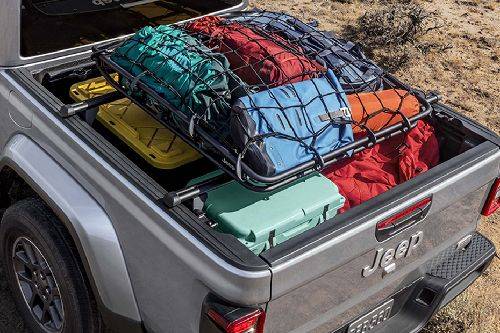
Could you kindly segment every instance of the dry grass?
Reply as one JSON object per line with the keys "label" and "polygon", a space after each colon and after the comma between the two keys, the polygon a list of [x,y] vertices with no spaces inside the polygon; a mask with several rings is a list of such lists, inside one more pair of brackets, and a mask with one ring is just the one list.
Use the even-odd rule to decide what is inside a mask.
{"label": "dry grass", "polygon": [[[440,91],[445,98],[444,102],[500,134],[500,87],[498,83],[500,76],[500,13],[498,0],[437,0],[433,1],[411,0],[276,0],[272,1],[251,0],[251,4],[260,8],[287,12],[305,20],[317,19],[321,24],[321,28],[334,31],[343,36],[357,39],[371,55],[405,81],[422,89]],[[500,260],[495,259],[485,275],[479,278],[473,286],[437,314],[424,331],[428,333],[487,333],[500,332]],[[483,221],[480,230],[500,248],[500,213]],[[370,33],[367,28],[375,23],[383,25],[389,32]]]}
{"label": "dry grass", "polygon": [[435,11],[429,11],[418,3],[410,0],[391,2],[386,3],[382,6],[377,6],[361,15],[354,23],[347,25],[341,33],[348,39],[357,41],[364,45],[371,46],[365,49],[367,55],[388,70],[394,72],[406,65],[409,61],[420,53],[427,53],[432,50],[446,50],[448,46],[426,41],[425,37],[432,31],[441,28],[443,24]]}

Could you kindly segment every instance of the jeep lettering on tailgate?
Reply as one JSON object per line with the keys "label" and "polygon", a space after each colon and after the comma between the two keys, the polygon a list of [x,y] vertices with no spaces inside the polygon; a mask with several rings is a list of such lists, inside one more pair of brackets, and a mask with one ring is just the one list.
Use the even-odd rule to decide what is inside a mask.
{"label": "jeep lettering on tailgate", "polygon": [[394,248],[385,249],[383,248],[378,249],[376,252],[375,258],[372,266],[366,266],[362,271],[362,276],[365,277],[369,276],[375,272],[379,268],[389,268],[392,264],[392,272],[395,268],[395,263],[394,261],[401,258],[410,256],[415,249],[420,245],[422,238],[424,232],[420,231],[415,234],[411,236],[409,240],[405,240],[401,242]]}

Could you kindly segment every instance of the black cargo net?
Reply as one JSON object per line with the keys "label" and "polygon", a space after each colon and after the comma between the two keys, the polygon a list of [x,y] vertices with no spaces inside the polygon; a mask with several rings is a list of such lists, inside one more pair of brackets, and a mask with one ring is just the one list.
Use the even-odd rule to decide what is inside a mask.
{"label": "black cargo net", "polygon": [[[329,33],[320,31],[312,24],[306,24],[290,16],[278,13],[255,11],[223,17],[208,16],[185,24],[145,28],[132,37],[119,44],[96,50],[93,56],[102,72],[113,85],[238,180],[267,188],[271,184],[286,183],[358,151],[395,133],[410,128],[428,107],[422,95],[401,83],[367,59],[357,45],[340,39]],[[116,71],[120,77],[117,83],[109,74]]]}

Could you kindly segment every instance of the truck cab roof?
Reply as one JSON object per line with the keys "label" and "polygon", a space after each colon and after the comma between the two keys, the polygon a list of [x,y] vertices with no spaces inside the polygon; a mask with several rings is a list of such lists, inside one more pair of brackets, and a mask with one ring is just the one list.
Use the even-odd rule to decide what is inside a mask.
{"label": "truck cab roof", "polygon": [[62,0],[56,1],[34,0],[14,0],[0,3],[0,22],[4,22],[3,26],[4,32],[0,37],[0,67],[12,67],[41,62],[82,53],[89,52],[92,46],[103,42],[122,38],[133,33],[144,26],[174,23],[214,13],[221,13],[231,10],[244,9],[247,5],[247,0],[222,0],[209,2],[196,0],[166,1],[162,0],[144,0],[140,1],[122,0],[96,0],[92,1]]}

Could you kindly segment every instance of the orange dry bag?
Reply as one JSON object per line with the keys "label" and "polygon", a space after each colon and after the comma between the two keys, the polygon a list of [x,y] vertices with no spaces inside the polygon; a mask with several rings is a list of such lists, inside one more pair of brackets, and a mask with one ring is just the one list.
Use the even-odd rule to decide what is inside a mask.
{"label": "orange dry bag", "polygon": [[[387,127],[398,123],[402,121],[402,116],[396,111],[398,110],[408,118],[409,118],[419,113],[420,105],[416,97],[404,90],[391,89],[374,92],[353,94],[347,95],[352,114],[353,121],[357,124],[364,124],[370,129],[375,132]],[[360,133],[364,132],[364,128],[357,125],[353,125],[353,129],[354,133]]]}

